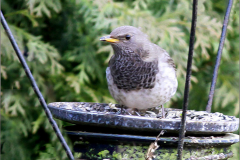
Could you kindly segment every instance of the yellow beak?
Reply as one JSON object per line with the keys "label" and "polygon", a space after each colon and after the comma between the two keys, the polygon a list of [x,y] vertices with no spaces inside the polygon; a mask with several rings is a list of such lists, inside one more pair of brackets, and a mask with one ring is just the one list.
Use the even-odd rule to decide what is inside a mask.
{"label": "yellow beak", "polygon": [[119,42],[119,40],[114,38],[111,38],[109,34],[108,36],[101,37],[100,39],[101,41],[105,41],[113,43]]}

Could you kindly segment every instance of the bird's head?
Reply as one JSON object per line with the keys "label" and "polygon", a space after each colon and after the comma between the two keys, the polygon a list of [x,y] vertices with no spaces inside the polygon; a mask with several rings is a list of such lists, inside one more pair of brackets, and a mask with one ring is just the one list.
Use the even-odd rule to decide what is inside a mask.
{"label": "bird's head", "polygon": [[131,26],[122,26],[115,29],[107,36],[105,36],[99,39],[102,41],[110,42],[112,46],[115,51],[118,50],[126,49],[126,48],[131,50],[135,52],[136,53],[135,51],[141,48],[142,48],[149,43],[149,41],[147,35],[145,34],[139,29],[135,27]]}

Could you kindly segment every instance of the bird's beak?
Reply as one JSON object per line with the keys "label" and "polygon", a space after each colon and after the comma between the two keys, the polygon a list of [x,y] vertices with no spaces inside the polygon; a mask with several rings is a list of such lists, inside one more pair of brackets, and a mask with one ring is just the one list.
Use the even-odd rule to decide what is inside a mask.
{"label": "bird's beak", "polygon": [[105,41],[113,43],[119,42],[119,39],[111,38],[111,36],[109,35],[107,36],[101,37],[100,39],[101,41]]}

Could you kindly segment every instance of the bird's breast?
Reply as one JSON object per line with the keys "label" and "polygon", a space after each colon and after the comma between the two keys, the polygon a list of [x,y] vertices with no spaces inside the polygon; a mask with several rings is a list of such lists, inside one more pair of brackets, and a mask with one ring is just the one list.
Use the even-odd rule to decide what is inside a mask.
{"label": "bird's breast", "polygon": [[150,89],[154,87],[156,79],[156,75],[159,71],[158,67],[158,63],[157,61],[149,62],[145,62],[137,55],[129,55],[127,56],[118,56],[111,60],[109,65],[113,79],[114,84],[116,85],[118,89],[122,89],[126,91],[136,90],[143,89]]}

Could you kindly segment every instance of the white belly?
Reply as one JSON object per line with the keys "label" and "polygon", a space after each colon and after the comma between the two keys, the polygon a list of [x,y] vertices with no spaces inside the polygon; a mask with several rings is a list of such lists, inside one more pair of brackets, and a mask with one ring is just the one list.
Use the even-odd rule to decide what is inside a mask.
{"label": "white belly", "polygon": [[145,89],[129,91],[126,91],[122,89],[118,89],[116,85],[113,82],[113,78],[111,74],[110,68],[108,67],[106,71],[107,80],[108,84],[108,88],[112,96],[119,104],[124,105],[130,108],[144,109],[156,107],[162,105],[170,100],[170,99],[175,93],[176,92],[178,83],[176,77],[175,72],[173,69],[169,69],[164,65],[163,65],[159,68],[161,68],[159,72],[156,76],[156,80],[155,85],[152,89]]}

